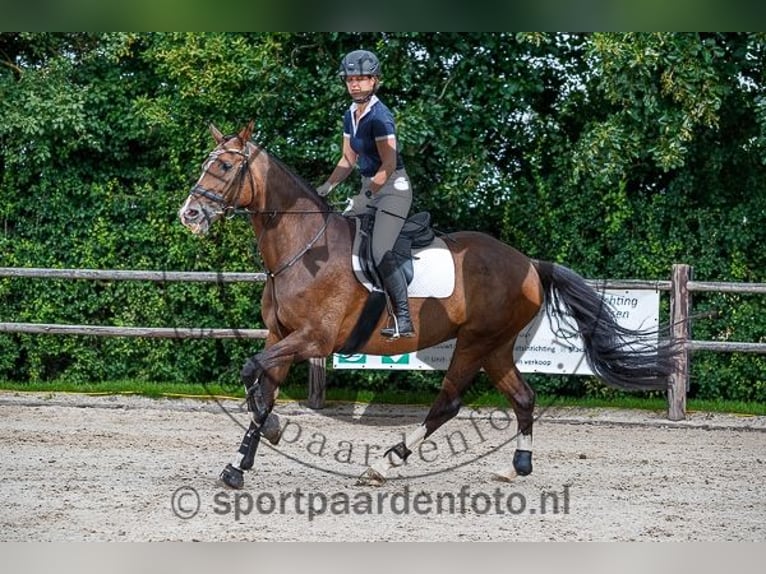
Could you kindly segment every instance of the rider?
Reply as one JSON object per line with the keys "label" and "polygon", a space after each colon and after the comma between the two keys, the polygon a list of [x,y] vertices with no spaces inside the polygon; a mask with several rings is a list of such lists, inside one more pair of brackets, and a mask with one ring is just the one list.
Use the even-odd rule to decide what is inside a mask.
{"label": "rider", "polygon": [[375,218],[372,239],[372,252],[374,261],[395,311],[394,328],[385,328],[380,333],[387,337],[411,337],[415,335],[410,316],[405,275],[398,263],[393,247],[410,209],[412,198],[410,181],[397,148],[395,121],[391,112],[376,96],[380,81],[380,63],[375,54],[366,50],[356,50],[347,54],[341,61],[338,74],[344,82],[353,102],[344,115],[342,156],[327,181],[317,188],[317,194],[325,196],[350,175],[357,165],[361,176],[361,190],[351,201],[350,207],[343,214],[353,216],[371,212]]}

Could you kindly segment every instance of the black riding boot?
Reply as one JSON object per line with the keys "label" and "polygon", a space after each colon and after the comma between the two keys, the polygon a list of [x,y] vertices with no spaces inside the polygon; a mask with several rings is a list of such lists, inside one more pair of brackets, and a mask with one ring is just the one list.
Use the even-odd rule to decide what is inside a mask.
{"label": "black riding boot", "polygon": [[382,259],[378,267],[384,288],[390,299],[395,310],[394,327],[381,329],[381,335],[393,338],[400,337],[413,337],[415,334],[411,320],[409,310],[406,278],[403,270],[399,268],[395,254],[389,250]]}

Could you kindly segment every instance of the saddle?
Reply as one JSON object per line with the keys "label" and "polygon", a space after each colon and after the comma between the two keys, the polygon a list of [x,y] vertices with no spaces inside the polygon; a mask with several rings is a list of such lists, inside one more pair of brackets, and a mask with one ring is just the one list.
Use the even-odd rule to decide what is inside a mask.
{"label": "saddle", "polygon": [[[451,252],[441,238],[437,237],[431,226],[430,213],[421,212],[407,219],[393,248],[397,262],[403,269],[408,286],[408,297],[435,298],[446,298],[452,294],[455,284],[455,265]],[[365,214],[355,217],[356,231],[353,244],[351,265],[356,278],[370,293],[357,322],[348,338],[338,352],[342,354],[353,354],[363,347],[369,339],[387,304],[387,298],[371,254],[371,241],[375,215]]]}
{"label": "saddle", "polygon": [[[412,253],[412,249],[419,249],[427,247],[433,243],[436,237],[435,233],[431,226],[431,213],[423,211],[413,215],[406,220],[392,250],[394,253],[399,266],[403,269],[408,285],[412,282],[414,276],[413,259],[417,257]],[[372,255],[372,233],[375,219],[373,214],[366,213],[358,217],[358,239],[355,243],[358,247],[355,254],[358,258],[358,265],[364,276],[375,289],[383,291],[382,283],[374,263]]]}

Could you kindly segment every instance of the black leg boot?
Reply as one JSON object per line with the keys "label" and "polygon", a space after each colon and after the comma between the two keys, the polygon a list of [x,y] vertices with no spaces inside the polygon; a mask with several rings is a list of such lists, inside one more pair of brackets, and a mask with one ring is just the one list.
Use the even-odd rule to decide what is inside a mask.
{"label": "black leg boot", "polygon": [[404,337],[413,337],[415,334],[409,311],[406,279],[403,270],[399,268],[395,254],[391,250],[385,254],[378,267],[384,288],[392,302],[395,312],[394,327],[381,329],[381,335],[391,338]]}

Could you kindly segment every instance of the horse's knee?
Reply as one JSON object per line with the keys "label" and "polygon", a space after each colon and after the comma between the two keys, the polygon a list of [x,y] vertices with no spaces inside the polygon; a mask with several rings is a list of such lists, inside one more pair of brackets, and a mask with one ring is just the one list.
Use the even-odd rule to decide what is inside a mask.
{"label": "horse's knee", "polygon": [[245,362],[240,372],[240,378],[246,389],[249,389],[258,379],[263,369],[256,357],[254,356]]}

